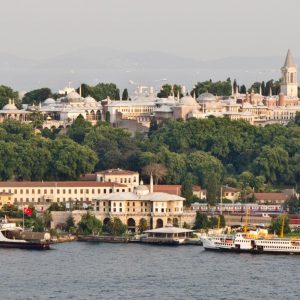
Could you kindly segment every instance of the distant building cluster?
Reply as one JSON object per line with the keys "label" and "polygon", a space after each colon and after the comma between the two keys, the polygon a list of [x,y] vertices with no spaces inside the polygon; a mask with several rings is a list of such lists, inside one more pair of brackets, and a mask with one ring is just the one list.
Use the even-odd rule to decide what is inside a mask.
{"label": "distant building cluster", "polygon": [[108,120],[115,127],[127,128],[131,132],[147,131],[153,118],[159,122],[168,119],[187,119],[191,118],[204,119],[211,116],[220,117],[226,117],[232,120],[244,120],[254,125],[263,125],[275,123],[286,124],[295,118],[296,112],[300,110],[300,103],[298,97],[297,67],[289,50],[283,67],[281,69],[282,74],[280,91],[279,95],[272,95],[271,88],[268,96],[263,96],[261,89],[259,93],[251,92],[242,95],[237,87],[232,89],[232,95],[228,97],[216,96],[210,93],[204,93],[196,97],[188,94],[186,88],[182,87],[183,97],[172,95],[167,98],[159,98],[153,87],[138,86],[131,97],[127,101],[114,100],[108,98],[98,102],[90,96],[84,98],[70,86],[59,91],[61,97],[56,100],[49,98],[37,106],[31,106],[19,110],[12,101],[0,110],[0,123],[6,119],[14,119],[24,122],[30,122],[30,114],[34,111],[40,111],[44,116],[44,127],[52,128],[67,127],[80,115],[93,124],[103,120]]}

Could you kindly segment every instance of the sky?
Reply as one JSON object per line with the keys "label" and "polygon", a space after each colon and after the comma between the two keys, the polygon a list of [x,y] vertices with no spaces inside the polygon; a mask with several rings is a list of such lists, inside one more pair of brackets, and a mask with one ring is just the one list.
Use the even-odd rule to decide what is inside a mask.
{"label": "sky", "polygon": [[201,60],[207,60],[235,56],[276,56],[285,54],[288,48],[292,49],[295,56],[300,55],[300,41],[298,33],[300,26],[300,19],[298,14],[300,6],[299,0],[165,0],[34,0],[1,0],[0,18],[1,52],[14,54],[23,58],[48,58],[67,53],[71,51],[88,47],[104,47],[129,51],[146,51],[155,50]]}

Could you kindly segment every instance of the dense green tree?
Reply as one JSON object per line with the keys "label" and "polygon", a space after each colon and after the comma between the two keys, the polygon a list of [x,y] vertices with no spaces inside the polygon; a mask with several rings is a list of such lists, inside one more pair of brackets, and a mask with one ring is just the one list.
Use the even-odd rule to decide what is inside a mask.
{"label": "dense green tree", "polygon": [[37,105],[41,102],[45,101],[48,98],[52,97],[52,93],[50,89],[48,88],[40,88],[26,93],[22,99],[22,103],[32,105],[32,104]]}
{"label": "dense green tree", "polygon": [[195,223],[193,229],[206,229],[210,227],[210,222],[207,215],[205,214],[204,214],[197,212],[196,215]]}
{"label": "dense green tree", "polygon": [[240,93],[242,94],[246,94],[247,90],[246,86],[245,85],[241,85],[240,89]]}
{"label": "dense green tree", "polygon": [[42,113],[40,111],[36,110],[35,110],[31,112],[30,116],[31,124],[34,128],[38,128],[41,129],[43,125],[44,121],[44,117]]}
{"label": "dense green tree", "polygon": [[185,204],[186,206],[190,206],[191,202],[193,199],[193,176],[189,173],[188,173],[183,180],[181,188],[181,196],[185,198],[186,199]]}
{"label": "dense green tree", "polygon": [[2,109],[4,105],[8,104],[9,102],[9,100],[14,100],[15,104],[19,107],[20,107],[20,104],[18,98],[18,92],[14,91],[13,89],[9,87],[4,85],[0,85],[0,109]]}
{"label": "dense green tree", "polygon": [[229,78],[225,81],[220,81],[214,82],[211,80],[197,83],[191,93],[192,95],[196,94],[195,95],[197,98],[200,94],[208,92],[219,96],[230,96],[232,92],[231,80]]}
{"label": "dense green tree", "polygon": [[79,115],[73,123],[69,128],[67,134],[71,139],[80,144],[83,144],[85,137],[91,130],[92,128],[92,124],[88,121],[86,121],[82,115]]}
{"label": "dense green tree", "polygon": [[111,83],[98,83],[98,84],[94,86],[90,86],[86,84],[82,84],[81,87],[81,92],[83,97],[91,96],[92,97],[99,101],[106,99],[108,97],[113,100],[120,100],[120,92],[118,88],[115,84]]}
{"label": "dense green tree", "polygon": [[296,214],[299,213],[300,205],[300,201],[296,195],[293,196],[285,202],[284,206],[288,211],[288,212],[292,214]]}
{"label": "dense green tree", "polygon": [[273,219],[269,228],[270,233],[271,232],[275,232],[278,235],[280,235],[283,221],[284,219],[284,234],[290,233],[291,230],[289,224],[289,218],[288,220],[287,216],[280,215],[275,219]]}
{"label": "dense green tree", "polygon": [[187,156],[187,162],[188,168],[191,172],[197,176],[199,181],[200,185],[207,189],[207,200],[212,204],[214,204],[219,194],[220,189],[220,185],[223,169],[221,162],[216,158],[209,154],[201,151],[197,151]]}
{"label": "dense green tree", "polygon": [[146,230],[147,230],[148,227],[147,220],[143,218],[141,218],[139,222],[138,229],[139,232],[142,233]]}
{"label": "dense green tree", "polygon": [[68,180],[73,180],[78,179],[80,175],[93,171],[95,165],[97,161],[96,153],[86,146],[82,146],[76,143],[70,139],[65,137],[61,137],[53,141],[51,149],[52,158],[50,166],[50,172],[51,176],[55,179]]}
{"label": "dense green tree", "polygon": [[166,84],[162,86],[160,91],[157,95],[157,97],[164,98],[168,98],[170,96],[181,97],[183,96],[181,92],[181,86],[176,84],[172,85],[168,84]]}
{"label": "dense green tree", "polygon": [[116,236],[120,236],[126,233],[127,229],[127,226],[124,224],[122,222],[119,218],[112,218],[114,219],[110,219],[108,223],[104,226],[103,231],[104,231],[112,235]]}
{"label": "dense green tree", "polygon": [[296,123],[299,127],[300,125],[300,112],[298,111],[297,110],[295,117],[295,125]]}
{"label": "dense green tree", "polygon": [[123,91],[122,96],[122,100],[128,100],[129,98],[128,91],[126,87]]}
{"label": "dense green tree", "polygon": [[102,230],[102,222],[93,215],[88,212],[87,214],[83,215],[79,223],[78,224],[78,232],[79,234],[88,235],[97,235],[101,234]]}
{"label": "dense green tree", "polygon": [[158,128],[158,123],[156,118],[154,117],[152,117],[150,121],[150,128],[149,126],[148,136],[151,136],[153,132],[155,132]]}

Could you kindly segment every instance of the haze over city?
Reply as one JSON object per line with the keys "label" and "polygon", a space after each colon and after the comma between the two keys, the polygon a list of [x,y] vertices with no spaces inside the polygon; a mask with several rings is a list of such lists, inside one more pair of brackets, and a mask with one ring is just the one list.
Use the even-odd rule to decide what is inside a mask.
{"label": "haze over city", "polygon": [[[44,2],[33,0],[22,2],[14,0],[2,4],[0,15],[2,43],[0,54],[0,81],[17,89],[28,90],[45,86],[57,89],[70,82],[77,87],[81,81],[94,85],[100,81],[117,83],[122,87],[128,86],[128,80],[159,86],[161,78],[171,82],[176,82],[192,86],[198,81],[207,79],[224,80],[229,76],[236,79],[241,83],[249,84],[256,80],[279,79],[279,69],[288,48],[292,48],[296,62],[300,47],[300,43],[296,36],[296,29],[300,24],[297,14],[298,2],[293,0],[287,4],[281,1],[260,1],[256,0],[247,2],[234,0],[222,1],[200,1],[190,0],[185,2],[165,0],[142,1],[134,0],[124,2],[120,0],[104,1],[91,0],[87,1],[72,0]],[[283,15],[289,13],[289,22],[283,24]]]}

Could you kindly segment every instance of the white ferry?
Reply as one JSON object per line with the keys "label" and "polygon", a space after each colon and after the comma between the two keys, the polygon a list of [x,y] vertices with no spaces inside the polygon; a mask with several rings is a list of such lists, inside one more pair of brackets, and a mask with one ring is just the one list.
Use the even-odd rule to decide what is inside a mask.
{"label": "white ferry", "polygon": [[226,236],[224,237],[220,236],[214,237],[206,237],[202,238],[203,246],[205,250],[223,251],[236,252],[264,253],[277,254],[300,254],[300,239],[280,238],[273,236],[265,236],[259,235],[259,230],[256,235],[256,232],[242,233],[238,233],[233,237]]}

